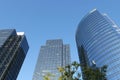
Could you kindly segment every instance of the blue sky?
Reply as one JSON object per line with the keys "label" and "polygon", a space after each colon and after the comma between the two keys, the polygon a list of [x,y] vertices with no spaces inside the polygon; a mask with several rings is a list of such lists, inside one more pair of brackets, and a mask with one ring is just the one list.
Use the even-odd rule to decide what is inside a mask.
{"label": "blue sky", "polygon": [[78,57],[76,48],[75,39],[75,32],[77,28],[78,23],[79,23],[83,16],[91,10],[95,8],[97,8],[100,12],[105,13],[107,13],[119,26],[120,24],[120,11],[119,6],[120,1],[118,0],[0,0],[0,29],[13,28],[14,28],[18,31],[24,31],[26,35],[30,48],[27,55],[25,60],[18,77],[17,80],[32,80],[32,78],[35,66],[39,52],[40,46],[45,44],[46,40],[51,39],[63,39],[64,43],[66,44],[70,44],[71,48],[71,53],[72,61],[76,60],[77,61],[78,61]]}

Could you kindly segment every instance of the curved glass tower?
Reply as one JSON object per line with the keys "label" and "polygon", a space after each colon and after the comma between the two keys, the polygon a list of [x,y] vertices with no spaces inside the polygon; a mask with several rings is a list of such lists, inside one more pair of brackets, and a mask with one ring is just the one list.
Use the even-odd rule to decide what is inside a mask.
{"label": "curved glass tower", "polygon": [[76,33],[76,40],[78,51],[80,61],[82,65],[85,65],[92,66],[92,62],[94,61],[95,62],[97,67],[100,67],[104,65],[108,65],[107,74],[107,79],[110,80],[119,80],[120,78],[120,28],[105,14],[101,14],[98,10],[94,9],[85,16],[81,21],[78,26]]}

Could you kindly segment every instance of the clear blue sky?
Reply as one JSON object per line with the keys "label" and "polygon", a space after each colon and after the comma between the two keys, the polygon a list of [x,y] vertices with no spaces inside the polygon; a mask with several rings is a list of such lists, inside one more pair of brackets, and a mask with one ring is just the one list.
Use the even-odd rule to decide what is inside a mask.
{"label": "clear blue sky", "polygon": [[100,12],[105,13],[107,13],[119,26],[120,24],[120,8],[119,10],[120,4],[120,0],[0,0],[0,29],[13,28],[14,28],[18,31],[24,31],[27,37],[27,38],[30,48],[25,60],[18,77],[17,80],[32,80],[32,78],[35,66],[39,52],[40,46],[45,44],[46,40],[49,39],[59,39],[59,38],[63,39],[65,44],[70,44],[71,48],[71,53],[72,61],[77,60],[78,62],[78,57],[76,48],[75,39],[75,33],[77,26],[81,19],[86,13],[95,8],[97,8]]}

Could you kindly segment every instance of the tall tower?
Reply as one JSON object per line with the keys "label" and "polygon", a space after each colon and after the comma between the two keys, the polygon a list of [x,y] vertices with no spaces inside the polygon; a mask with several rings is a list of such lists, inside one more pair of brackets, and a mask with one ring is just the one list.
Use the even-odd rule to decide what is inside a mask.
{"label": "tall tower", "polygon": [[110,80],[119,80],[120,78],[120,46],[120,28],[105,14],[101,14],[98,10],[94,9],[85,16],[81,21],[78,26],[76,33],[76,40],[78,51],[80,61],[82,65],[86,66],[92,66],[92,62],[96,63],[96,66],[99,67],[103,66],[104,65],[108,65],[107,74],[107,79]]}
{"label": "tall tower", "polygon": [[60,73],[58,72],[57,67],[60,67],[70,64],[70,48],[68,44],[66,44],[64,45],[62,40],[61,39],[57,39],[55,40],[47,40],[46,44],[45,46],[41,46],[40,53],[38,57],[37,63],[36,66],[33,77],[33,80],[43,80],[43,76],[47,74],[48,73],[50,73],[54,75],[54,77],[51,77],[51,80],[57,80],[58,78],[59,76],[60,78]]}
{"label": "tall tower", "polygon": [[24,32],[16,32],[16,30],[14,29],[3,29],[5,30],[0,30],[0,80],[16,80],[16,79],[21,67],[27,53],[29,46],[28,48],[28,44],[26,38],[24,34]]}

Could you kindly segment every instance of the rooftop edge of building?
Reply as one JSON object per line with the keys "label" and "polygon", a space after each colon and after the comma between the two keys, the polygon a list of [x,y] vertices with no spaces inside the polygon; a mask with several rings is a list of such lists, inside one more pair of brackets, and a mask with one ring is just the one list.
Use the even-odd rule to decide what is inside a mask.
{"label": "rooftop edge of building", "polygon": [[26,33],[22,32],[17,32],[17,35],[24,35]]}

